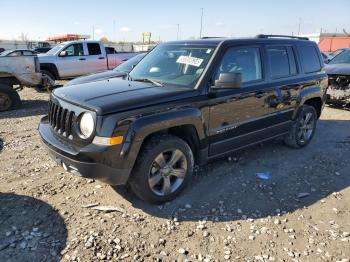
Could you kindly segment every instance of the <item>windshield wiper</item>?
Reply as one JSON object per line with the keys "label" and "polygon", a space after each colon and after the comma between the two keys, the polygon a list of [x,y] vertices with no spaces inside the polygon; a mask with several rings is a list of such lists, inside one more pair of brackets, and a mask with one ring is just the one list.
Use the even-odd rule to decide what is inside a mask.
{"label": "windshield wiper", "polygon": [[140,78],[138,79],[132,79],[132,81],[147,82],[151,83],[157,86],[163,87],[164,85],[161,83],[157,81],[147,78]]}

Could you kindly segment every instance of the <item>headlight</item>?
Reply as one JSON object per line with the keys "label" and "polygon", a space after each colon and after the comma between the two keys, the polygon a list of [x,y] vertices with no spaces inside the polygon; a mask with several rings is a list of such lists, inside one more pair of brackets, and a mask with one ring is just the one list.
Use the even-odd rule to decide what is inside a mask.
{"label": "headlight", "polygon": [[90,137],[93,134],[95,125],[94,118],[92,114],[87,112],[83,114],[80,120],[80,125],[79,123],[80,128],[80,132],[81,134],[85,139]]}

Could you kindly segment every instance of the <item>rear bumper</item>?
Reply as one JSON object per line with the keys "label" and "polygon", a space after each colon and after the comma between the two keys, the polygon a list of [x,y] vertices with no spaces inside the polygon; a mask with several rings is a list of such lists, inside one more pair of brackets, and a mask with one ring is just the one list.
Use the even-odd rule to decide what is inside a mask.
{"label": "rear bumper", "polygon": [[38,129],[43,143],[46,147],[51,157],[66,170],[74,174],[76,174],[86,178],[95,179],[111,185],[119,185],[126,184],[132,169],[118,168],[105,163],[97,162],[100,160],[104,160],[101,162],[113,163],[112,155],[108,147],[104,147],[92,145],[77,150],[57,137],[57,135],[52,132],[50,125],[46,122],[44,117],[39,125]]}

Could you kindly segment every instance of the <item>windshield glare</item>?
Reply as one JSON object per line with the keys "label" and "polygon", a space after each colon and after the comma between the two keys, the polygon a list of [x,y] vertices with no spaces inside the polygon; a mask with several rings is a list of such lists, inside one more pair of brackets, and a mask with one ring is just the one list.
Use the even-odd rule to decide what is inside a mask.
{"label": "windshield glare", "polygon": [[141,79],[148,79],[156,81],[164,85],[172,85],[190,88],[194,88],[194,87],[209,61],[214,51],[215,47],[211,46],[204,46],[176,45],[164,44],[157,47],[150,53],[131,71],[130,76],[132,80]]}
{"label": "windshield glare", "polygon": [[142,58],[147,54],[145,52],[144,54],[140,54],[133,57],[129,59],[123,63],[119,65],[115,68],[114,67],[113,71],[120,72],[129,72],[131,71],[133,66],[137,65]]}
{"label": "windshield glare", "polygon": [[328,64],[342,64],[346,63],[346,64],[350,63],[350,50],[346,50],[337,55],[332,59],[330,61]]}

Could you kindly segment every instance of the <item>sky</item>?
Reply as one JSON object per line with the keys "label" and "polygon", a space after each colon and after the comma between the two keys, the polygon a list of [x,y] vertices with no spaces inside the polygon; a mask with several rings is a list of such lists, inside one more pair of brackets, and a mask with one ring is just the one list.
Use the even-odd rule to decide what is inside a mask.
{"label": "sky", "polygon": [[203,25],[202,36],[247,37],[262,33],[267,34],[298,34],[300,24],[300,34],[310,34],[320,32],[321,28],[323,32],[342,32],[344,28],[350,34],[350,0],[199,0],[122,0],[61,0],[57,1],[23,0],[1,0],[0,31],[0,39],[19,39],[22,33],[32,40],[44,40],[50,36],[72,33],[94,35],[95,40],[105,37],[113,41],[142,41],[142,32],[151,32],[153,41],[166,41],[182,39],[198,38],[200,34],[201,12],[203,7]]}

